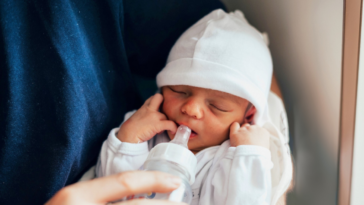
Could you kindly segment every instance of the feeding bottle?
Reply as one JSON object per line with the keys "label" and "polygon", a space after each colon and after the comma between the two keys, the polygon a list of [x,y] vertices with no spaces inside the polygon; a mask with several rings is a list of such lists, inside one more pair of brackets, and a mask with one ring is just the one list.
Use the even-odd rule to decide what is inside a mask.
{"label": "feeding bottle", "polygon": [[143,166],[143,170],[152,171],[159,171],[171,174],[180,177],[182,181],[181,186],[175,190],[170,193],[148,193],[140,195],[130,196],[129,195],[128,200],[137,198],[160,199],[166,199],[172,201],[190,203],[192,199],[192,191],[190,185],[194,183],[195,179],[195,169],[197,160],[194,154],[189,150],[187,145],[191,132],[191,130],[186,126],[182,125],[178,127],[177,132],[173,140],[168,143],[161,143],[152,148]]}

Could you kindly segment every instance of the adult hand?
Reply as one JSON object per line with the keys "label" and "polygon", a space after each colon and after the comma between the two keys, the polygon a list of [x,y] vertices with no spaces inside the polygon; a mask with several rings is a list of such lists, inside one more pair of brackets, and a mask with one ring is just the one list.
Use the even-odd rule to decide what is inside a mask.
{"label": "adult hand", "polygon": [[[163,193],[170,192],[178,188],[181,183],[181,179],[175,176],[160,172],[146,171],[133,171],[129,172],[125,172],[115,175],[77,183],[66,187],[57,192],[45,205],[98,205],[104,205],[109,202],[118,200],[126,196],[137,194],[155,192]],[[171,201],[159,200],[135,199],[130,201],[115,203],[122,205],[185,205],[184,203],[170,202]]]}

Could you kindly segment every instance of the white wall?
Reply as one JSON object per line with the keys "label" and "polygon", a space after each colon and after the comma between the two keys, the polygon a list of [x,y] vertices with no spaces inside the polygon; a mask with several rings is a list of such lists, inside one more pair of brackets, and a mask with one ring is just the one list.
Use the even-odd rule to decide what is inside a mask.
{"label": "white wall", "polygon": [[295,157],[296,185],[294,192],[289,195],[288,204],[303,205],[336,205],[337,181],[340,104],[341,74],[342,42],[343,0],[224,0],[229,10],[241,9],[250,23],[261,31],[268,32],[270,40],[270,47],[274,63],[274,69],[283,93],[289,118],[292,150]]}

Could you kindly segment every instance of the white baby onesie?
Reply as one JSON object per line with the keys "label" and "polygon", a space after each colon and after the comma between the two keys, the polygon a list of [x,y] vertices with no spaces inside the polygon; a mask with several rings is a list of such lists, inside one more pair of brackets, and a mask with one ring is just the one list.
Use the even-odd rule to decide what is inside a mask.
{"label": "white baby onesie", "polygon": [[[271,154],[269,150],[260,146],[246,145],[241,145],[237,147],[230,147],[230,141],[226,140],[222,145],[210,147],[203,150],[196,154],[197,162],[195,181],[191,186],[193,193],[192,205],[266,205],[270,204],[272,187],[271,186],[271,170],[273,166],[271,159]],[[146,159],[150,149],[159,143],[168,142],[169,139],[165,132],[157,135],[147,142],[137,144],[122,142],[116,137],[119,128],[114,128],[110,133],[107,139],[103,144],[96,170],[97,177],[105,176],[131,170],[137,170],[142,166]],[[126,114],[124,122],[129,117],[135,112],[130,112]]]}

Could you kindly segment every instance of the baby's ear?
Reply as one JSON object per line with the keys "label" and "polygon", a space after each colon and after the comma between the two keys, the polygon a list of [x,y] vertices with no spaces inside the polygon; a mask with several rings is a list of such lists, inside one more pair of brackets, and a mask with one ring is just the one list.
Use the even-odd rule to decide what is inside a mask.
{"label": "baby's ear", "polygon": [[251,105],[253,106],[248,106],[247,110],[245,115],[244,124],[247,123],[251,124],[253,123],[253,119],[255,114],[257,111],[255,107],[256,106]]}

